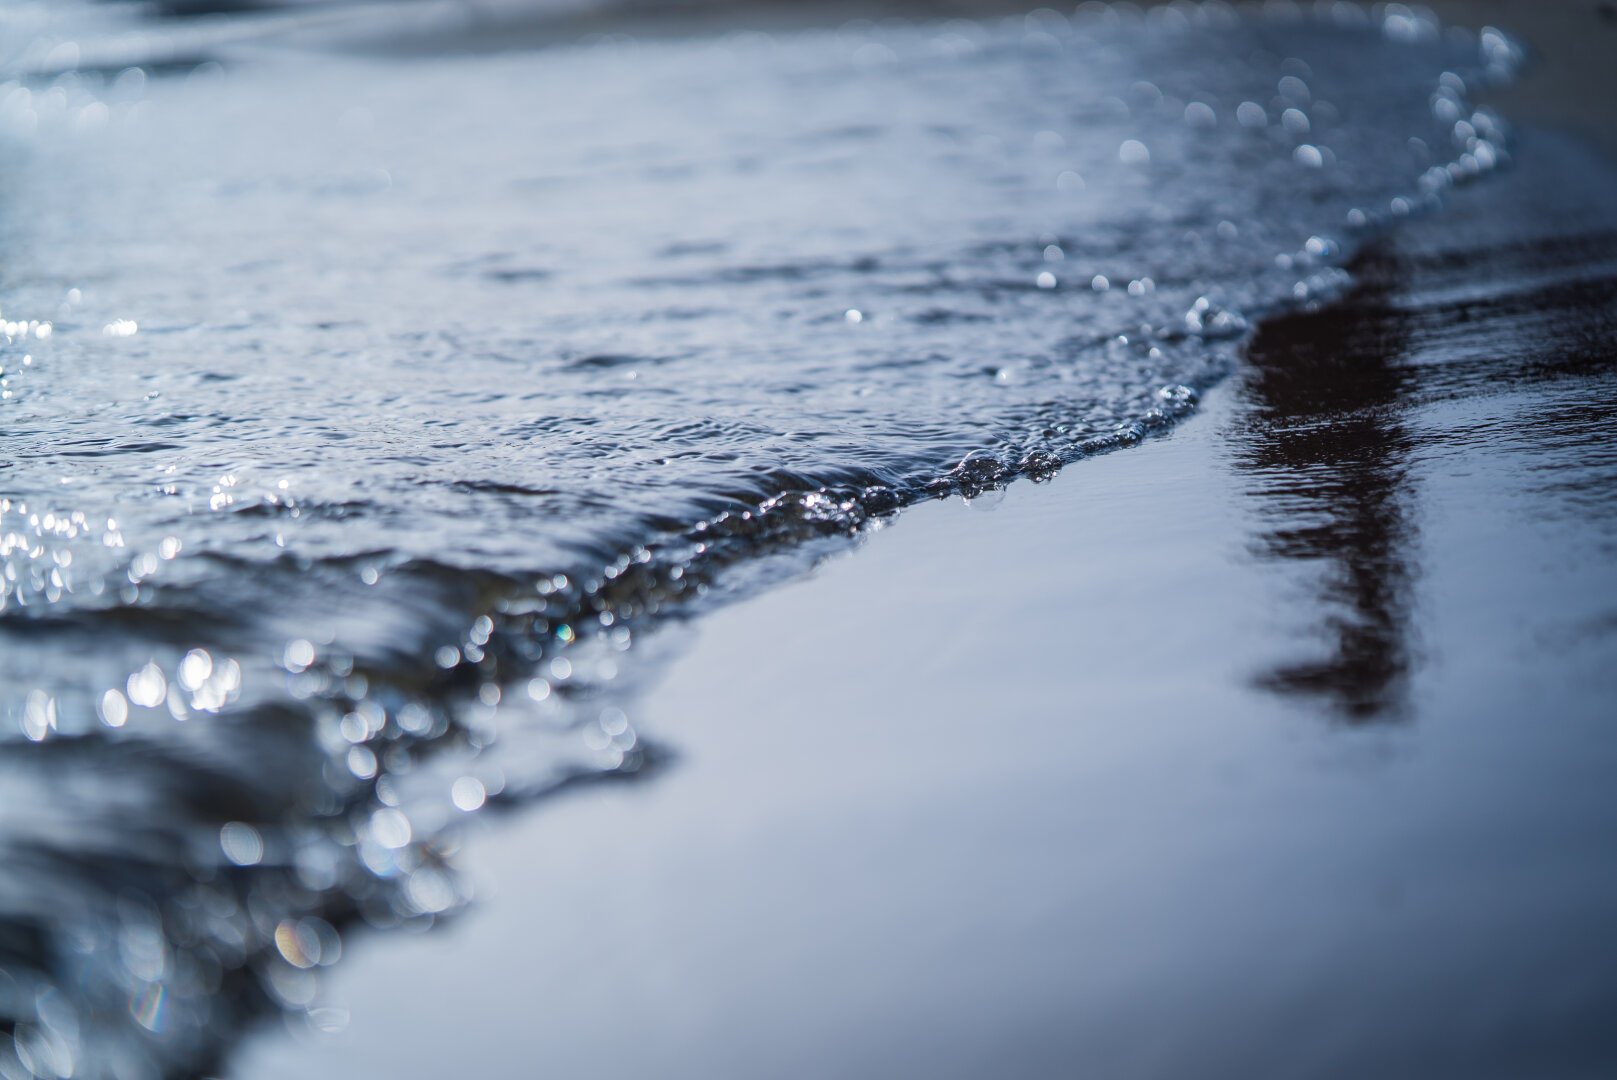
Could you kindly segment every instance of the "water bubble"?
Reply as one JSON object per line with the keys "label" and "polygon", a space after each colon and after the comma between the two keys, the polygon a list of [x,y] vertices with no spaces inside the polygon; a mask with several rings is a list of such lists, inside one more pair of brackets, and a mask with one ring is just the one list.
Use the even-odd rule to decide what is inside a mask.
{"label": "water bubble", "polygon": [[126,682],[126,690],[129,702],[139,706],[153,708],[164,702],[167,690],[167,680],[162,670],[154,662],[150,662],[129,676]]}
{"label": "water bubble", "polygon": [[431,866],[416,870],[409,876],[406,886],[406,895],[411,904],[417,911],[427,914],[436,914],[447,910],[456,903],[456,895],[453,883],[443,871]]}
{"label": "water bubble", "polygon": [[358,779],[367,780],[375,777],[378,770],[378,762],[374,752],[367,747],[357,745],[350,748],[346,756],[346,762],[349,772]]}
{"label": "water bubble", "polygon": [[320,964],[323,953],[321,935],[314,925],[317,920],[311,918],[282,920],[275,928],[273,938],[277,950],[285,961],[300,969],[310,969]]}
{"label": "water bubble", "polygon": [[608,735],[616,736],[626,731],[630,725],[627,716],[622,709],[614,706],[610,706],[602,710],[599,718],[599,722]]}
{"label": "water bubble", "polygon": [[476,811],[484,805],[487,795],[485,787],[482,782],[472,776],[462,776],[454,781],[451,791],[451,800],[458,809],[467,812]]}
{"label": "water bubble", "polygon": [[951,475],[960,493],[969,498],[981,494],[1004,480],[1010,471],[997,456],[985,451],[978,451],[968,455],[952,470]]}
{"label": "water bubble", "polygon": [[176,680],[182,688],[188,691],[197,691],[210,676],[213,670],[213,659],[205,649],[192,649],[182,658],[176,673]]}
{"label": "water bubble", "polygon": [[1056,153],[1066,149],[1067,144],[1066,140],[1059,132],[1052,130],[1042,130],[1034,134],[1033,144],[1036,151],[1043,153]]}
{"label": "water bubble", "polygon": [[55,700],[43,691],[37,689],[30,692],[26,698],[21,722],[22,730],[28,739],[35,742],[43,741],[50,733],[56,730],[58,721]]}
{"label": "water bubble", "polygon": [[219,836],[221,849],[228,860],[238,866],[252,866],[260,863],[265,853],[265,848],[262,837],[256,828],[243,822],[234,821],[228,823],[221,828]]}
{"label": "water bubble", "polygon": [[101,719],[108,727],[117,728],[121,727],[126,723],[128,716],[128,705],[124,695],[116,689],[108,689],[103,694],[98,709]]}
{"label": "water bubble", "polygon": [[289,641],[283,652],[283,666],[288,670],[294,673],[299,673],[305,670],[313,664],[316,656],[316,651],[312,642],[302,638]]}
{"label": "water bubble", "polygon": [[1185,121],[1190,127],[1207,130],[1217,126],[1217,116],[1212,107],[1202,102],[1193,101],[1185,107],[1184,116]]}
{"label": "water bubble", "polygon": [[403,848],[409,844],[413,835],[410,821],[400,810],[390,807],[385,807],[372,814],[369,823],[370,837],[385,849],[394,850]]}

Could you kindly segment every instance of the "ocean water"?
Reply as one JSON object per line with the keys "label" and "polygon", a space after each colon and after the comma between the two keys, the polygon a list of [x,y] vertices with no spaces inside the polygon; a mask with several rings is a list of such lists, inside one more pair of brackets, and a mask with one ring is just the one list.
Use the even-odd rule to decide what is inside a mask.
{"label": "ocean water", "polygon": [[[1363,241],[1508,160],[1504,123],[1470,100],[1476,86],[1508,78],[1519,52],[1503,35],[1446,29],[1402,6],[1278,5],[1243,16],[1220,4],[813,26],[762,18],[636,36],[632,20],[584,37],[522,5],[292,8],[172,20],[129,7],[16,5],[3,13],[7,80],[0,84],[0,418],[0,639],[0,1076],[183,1077],[219,1068],[243,1024],[283,1013],[323,1025],[318,972],[339,960],[348,927],[426,927],[473,899],[455,864],[457,822],[489,805],[521,805],[573,782],[633,775],[658,761],[620,702],[658,668],[659,644],[712,604],[799,572],[916,500],[992,497],[997,486],[1134,444],[1190,413],[1264,318],[1328,302],[1350,283],[1343,265]],[[812,670],[782,694],[835,692]]]}

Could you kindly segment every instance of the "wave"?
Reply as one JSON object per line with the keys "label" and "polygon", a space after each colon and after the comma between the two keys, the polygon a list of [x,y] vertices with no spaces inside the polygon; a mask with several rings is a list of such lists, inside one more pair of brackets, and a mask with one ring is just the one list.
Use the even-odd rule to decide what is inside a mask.
{"label": "wave", "polygon": [[82,11],[76,55],[53,30],[0,90],[6,322],[0,387],[8,453],[0,477],[0,749],[0,1027],[0,1071],[127,1077],[199,1075],[218,1067],[243,1024],[278,1013],[331,1024],[318,979],[354,928],[432,924],[470,899],[454,863],[460,819],[591,780],[638,775],[668,755],[638,735],[627,712],[696,614],[805,569],[918,499],[981,495],[1166,431],[1232,368],[1252,326],[1271,314],[1329,303],[1363,241],[1508,160],[1507,131],[1470,91],[1509,76],[1519,53],[1502,34],[1446,31],[1401,6],[1285,8],[1246,17],[1212,3],[975,21],[912,21],[662,39],[597,38],[552,50],[379,56],[347,36],[229,54],[218,33],[171,77],[84,59],[126,41],[131,14]]}

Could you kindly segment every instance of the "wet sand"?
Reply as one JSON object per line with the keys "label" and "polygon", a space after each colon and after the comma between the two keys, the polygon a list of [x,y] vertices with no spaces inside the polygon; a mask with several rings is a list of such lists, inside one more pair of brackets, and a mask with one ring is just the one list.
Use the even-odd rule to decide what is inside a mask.
{"label": "wet sand", "polygon": [[1170,437],[1070,467],[1049,485],[1015,484],[996,506],[933,503],[912,511],[812,578],[663,633],[685,655],[631,713],[635,727],[676,755],[643,784],[598,786],[484,828],[465,854],[495,891],[446,930],[410,940],[358,939],[326,990],[350,1012],[341,1033],[252,1041],[234,1075],[890,1076],[1605,1076],[1617,1069],[1617,958],[1613,706],[1617,695],[1617,210],[1609,165],[1564,136],[1528,130],[1514,170],[1370,250],[1344,303],[1268,323],[1250,347],[1245,370]]}

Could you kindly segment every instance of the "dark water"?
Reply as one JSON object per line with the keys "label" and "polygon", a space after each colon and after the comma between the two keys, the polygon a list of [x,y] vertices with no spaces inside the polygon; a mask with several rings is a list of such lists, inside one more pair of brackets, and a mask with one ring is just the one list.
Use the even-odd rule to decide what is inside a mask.
{"label": "dark water", "polygon": [[[1371,17],[1346,5],[1241,18],[1211,5],[975,22],[890,23],[487,52],[487,26],[427,21],[428,42],[389,15],[301,23],[292,38],[233,20],[161,31],[118,8],[8,11],[13,78],[0,87],[0,299],[5,311],[0,690],[7,716],[0,768],[0,1013],[12,1038],[0,1074],[144,1077],[208,1071],[246,1020],[308,1007],[350,924],[425,926],[469,898],[454,868],[455,820],[491,801],[519,802],[580,779],[634,773],[654,760],[615,701],[646,667],[643,632],[795,570],[911,501],[990,487],[1140,441],[1193,409],[1198,392],[1228,374],[1252,324],[1338,296],[1359,243],[1505,159],[1502,123],[1468,104],[1471,87],[1508,76],[1516,50],[1500,36],[1446,32],[1393,6]],[[1399,662],[1373,617],[1368,650],[1391,694]],[[1277,683],[1330,685],[1330,673],[1276,672]]]}

